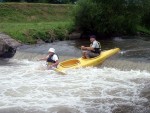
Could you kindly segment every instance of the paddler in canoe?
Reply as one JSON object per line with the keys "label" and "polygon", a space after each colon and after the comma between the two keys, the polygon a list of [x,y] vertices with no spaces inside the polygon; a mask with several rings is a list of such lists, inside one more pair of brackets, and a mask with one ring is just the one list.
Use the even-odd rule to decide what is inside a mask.
{"label": "paddler in canoe", "polygon": [[99,56],[101,52],[101,46],[100,41],[99,43],[96,39],[96,37],[97,36],[93,35],[91,36],[90,37],[90,43],[91,41],[90,47],[81,46],[82,54],[83,58],[91,58]]}
{"label": "paddler in canoe", "polygon": [[48,51],[48,56],[45,57],[38,60],[43,60],[47,61],[47,69],[51,69],[56,68],[59,63],[59,58],[55,52],[55,49],[54,48],[50,48]]}

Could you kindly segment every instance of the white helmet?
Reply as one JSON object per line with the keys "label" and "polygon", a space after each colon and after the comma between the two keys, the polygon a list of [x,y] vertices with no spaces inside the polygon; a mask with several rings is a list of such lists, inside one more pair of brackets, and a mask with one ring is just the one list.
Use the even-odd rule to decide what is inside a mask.
{"label": "white helmet", "polygon": [[55,53],[55,49],[54,48],[50,48],[48,51],[48,52],[52,52]]}

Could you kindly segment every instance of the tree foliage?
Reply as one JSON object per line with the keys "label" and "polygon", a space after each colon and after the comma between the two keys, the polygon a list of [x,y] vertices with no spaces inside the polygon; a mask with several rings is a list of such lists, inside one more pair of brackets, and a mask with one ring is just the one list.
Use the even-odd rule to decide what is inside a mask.
{"label": "tree foliage", "polygon": [[65,3],[63,4],[69,3],[73,3],[77,1],[75,0],[3,0],[6,2],[24,2],[37,3],[53,3],[62,4]]}
{"label": "tree foliage", "polygon": [[150,11],[146,13],[145,13],[142,18],[141,23],[142,24],[147,28],[150,29]]}
{"label": "tree foliage", "polygon": [[144,12],[146,5],[146,1],[148,0],[79,0],[77,3],[77,5],[74,11],[74,17],[75,15],[74,21],[76,26],[80,28],[83,32],[90,33],[108,35],[106,36],[111,36],[121,34],[134,34],[136,31],[136,27],[139,23],[142,15]]}
{"label": "tree foliage", "polygon": [[150,29],[150,0],[144,0],[145,2],[144,6],[143,4],[144,9],[142,14],[143,14],[141,17],[141,21],[142,27],[143,25],[149,29]]}

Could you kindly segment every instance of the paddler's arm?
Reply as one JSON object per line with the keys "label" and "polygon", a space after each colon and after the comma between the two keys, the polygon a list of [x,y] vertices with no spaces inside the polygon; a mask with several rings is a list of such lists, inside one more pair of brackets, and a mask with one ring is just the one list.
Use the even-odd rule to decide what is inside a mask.
{"label": "paddler's arm", "polygon": [[89,47],[81,46],[81,49],[84,50],[90,50],[90,51],[95,49],[93,47]]}
{"label": "paddler's arm", "polygon": [[57,66],[59,63],[58,59],[56,62],[52,64],[48,67],[49,69],[54,67],[58,67]]}
{"label": "paddler's arm", "polygon": [[38,61],[45,60],[45,61],[49,58],[47,57],[49,56],[38,59]]}
{"label": "paddler's arm", "polygon": [[42,58],[38,59],[38,61],[45,60],[47,60],[47,58]]}

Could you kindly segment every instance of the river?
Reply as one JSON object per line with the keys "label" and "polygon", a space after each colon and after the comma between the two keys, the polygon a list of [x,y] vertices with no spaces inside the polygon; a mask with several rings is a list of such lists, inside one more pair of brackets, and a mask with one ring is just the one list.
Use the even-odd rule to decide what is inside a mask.
{"label": "river", "polygon": [[113,56],[108,59],[100,66],[94,67],[90,67],[78,69],[72,69],[68,71],[66,76],[63,76],[54,71],[50,70],[45,70],[45,62],[36,60],[40,58],[47,54],[47,50],[51,47],[55,48],[57,53],[59,56],[61,61],[67,59],[81,56],[81,52],[79,47],[84,44],[86,45],[90,43],[82,39],[78,40],[60,41],[48,44],[34,45],[26,45],[19,47],[16,54],[12,59],[8,60],[0,60],[0,113],[149,113],[150,109],[150,42],[150,38],[140,37],[117,37],[111,40],[100,40],[103,50],[107,50],[115,47],[119,47],[121,49],[120,53]]}

